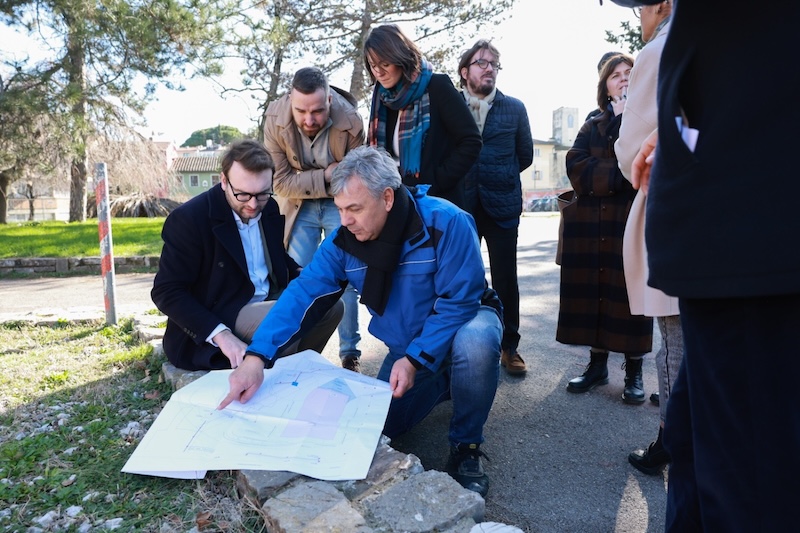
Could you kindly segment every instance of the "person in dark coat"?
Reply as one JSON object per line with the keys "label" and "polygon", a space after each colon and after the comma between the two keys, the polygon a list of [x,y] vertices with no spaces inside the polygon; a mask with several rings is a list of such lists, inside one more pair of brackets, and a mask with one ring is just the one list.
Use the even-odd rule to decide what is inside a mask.
{"label": "person in dark coat", "polygon": [[[796,506],[800,492],[800,411],[793,379],[800,374],[798,327],[800,323],[800,250],[795,237],[800,219],[797,209],[800,186],[796,161],[780,149],[800,143],[800,107],[793,103],[800,92],[800,68],[788,68],[783,54],[764,54],[762,43],[769,42],[770,50],[797,50],[796,23],[800,16],[800,3],[767,1],[758,4],[712,0],[697,2],[678,0],[674,6],[671,26],[661,57],[658,82],[658,131],[645,140],[633,164],[633,183],[647,191],[645,239],[648,251],[649,285],[679,299],[685,354],[667,406],[663,441],[671,459],[665,529],[668,533],[797,531]],[[742,66],[757,65],[758,80],[742,80]],[[754,198],[764,199],[751,209]]]}
{"label": "person in dark coat", "polygon": [[652,349],[653,318],[631,315],[623,270],[622,249],[625,223],[636,192],[620,171],[614,151],[614,144],[618,136],[625,103],[625,91],[633,61],[630,56],[619,54],[605,61],[601,70],[597,93],[598,106],[603,112],[588,120],[582,127],[566,159],[568,176],[577,196],[575,208],[565,214],[561,271],[560,304],[556,340],[564,344],[590,346],[590,361],[583,374],[568,383],[568,392],[582,393],[608,383],[607,361],[609,350],[625,354],[626,377],[622,398],[625,403],[640,404],[645,400],[641,370],[643,355]]}
{"label": "person in dark coat", "polygon": [[[242,361],[252,335],[290,281],[298,276],[301,269],[283,248],[284,220],[272,195],[273,161],[262,144],[246,139],[233,144],[222,158],[220,183],[175,209],[167,218],[162,231],[163,247],[151,297],[157,308],[168,317],[163,343],[166,356],[174,366],[188,370],[206,370],[236,368]],[[285,352],[290,354],[307,348],[321,352],[343,315],[343,305],[336,295],[326,315],[315,324],[304,324],[304,337]]]}
{"label": "person in dark coat", "polygon": [[394,23],[373,27],[364,42],[364,58],[368,73],[374,84],[367,140],[369,145],[383,148],[397,160],[403,183],[408,186],[430,184],[429,195],[445,198],[464,209],[464,177],[478,156],[482,144],[480,132],[462,97],[455,88],[447,75],[435,74],[417,46]]}
{"label": "person in dark coat", "polygon": [[522,375],[528,370],[517,349],[520,341],[519,324],[519,293],[517,271],[517,242],[522,203],[520,173],[533,162],[533,142],[527,113],[524,105],[520,100],[504,94],[495,86],[500,67],[499,52],[491,42],[481,39],[461,55],[458,67],[462,92],[482,135],[483,145],[478,160],[465,177],[466,209],[475,219],[479,238],[485,239],[488,249],[492,283],[503,304],[504,331],[501,347],[501,366],[511,375]]}

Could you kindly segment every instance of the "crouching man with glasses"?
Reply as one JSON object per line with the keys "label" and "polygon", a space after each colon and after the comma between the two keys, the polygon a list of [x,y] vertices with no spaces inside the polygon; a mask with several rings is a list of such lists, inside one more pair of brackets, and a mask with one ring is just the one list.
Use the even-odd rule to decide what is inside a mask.
{"label": "crouching man with glasses", "polygon": [[[168,319],[163,342],[166,356],[175,367],[189,370],[238,368],[252,335],[290,281],[299,275],[301,269],[283,248],[284,220],[272,195],[273,161],[263,145],[251,139],[233,143],[222,158],[220,183],[177,208],[167,217],[162,231],[163,247],[151,295],[153,302]],[[284,349],[284,355],[310,349],[321,352],[341,320],[344,308],[338,294],[330,294],[332,304],[323,316],[309,317],[301,324],[299,337]]]}

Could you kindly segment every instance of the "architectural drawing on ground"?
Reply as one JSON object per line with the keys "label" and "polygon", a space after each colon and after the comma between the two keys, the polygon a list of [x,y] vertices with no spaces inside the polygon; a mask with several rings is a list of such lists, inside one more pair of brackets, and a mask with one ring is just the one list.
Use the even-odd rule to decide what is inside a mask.
{"label": "architectural drawing on ground", "polygon": [[228,391],[228,377],[231,371],[212,372],[174,393],[124,467],[123,472],[182,478],[202,478],[207,470],[235,469],[286,470],[325,480],[363,479],[368,472],[385,420],[391,398],[391,392],[387,383],[334,366],[315,351],[307,351],[278,360],[273,369],[265,371],[264,384],[246,405],[235,402],[220,412],[215,408]]}

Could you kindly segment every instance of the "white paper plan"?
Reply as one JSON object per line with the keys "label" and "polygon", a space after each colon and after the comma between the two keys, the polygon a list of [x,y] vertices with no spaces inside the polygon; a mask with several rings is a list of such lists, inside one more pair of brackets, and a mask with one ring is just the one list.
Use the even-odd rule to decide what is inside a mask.
{"label": "white paper plan", "polygon": [[323,480],[341,480],[362,479],[366,477],[381,434],[391,399],[391,392],[388,383],[335,366],[316,352],[308,350],[277,360],[273,368],[265,371],[264,383],[254,397],[244,404],[235,401],[221,411],[216,408],[229,391],[228,377],[232,370],[213,371],[174,393],[124,466],[121,472],[186,479],[200,479],[209,470],[274,470],[291,471]]}

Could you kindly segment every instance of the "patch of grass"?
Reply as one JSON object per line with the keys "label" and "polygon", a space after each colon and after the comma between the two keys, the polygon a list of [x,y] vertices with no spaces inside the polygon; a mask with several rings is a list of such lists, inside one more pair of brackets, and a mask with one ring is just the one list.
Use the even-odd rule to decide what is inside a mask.
{"label": "patch of grass", "polygon": [[[97,220],[89,220],[85,222],[66,223],[62,222],[34,222],[0,225],[0,259],[32,257],[93,257],[101,255]],[[161,232],[165,217],[156,218],[111,218],[113,250],[115,256],[159,256],[162,247]]]}
{"label": "patch of grass", "polygon": [[264,531],[258,513],[236,497],[232,472],[212,472],[202,480],[180,480],[124,474],[120,470],[173,391],[158,379],[163,358],[155,357],[150,346],[136,342],[130,321],[124,321],[111,327],[98,323],[79,325],[62,324],[59,328],[37,327],[20,323],[0,325],[0,460],[0,531],[55,530],[102,529],[118,522],[121,531],[185,531],[197,526],[204,531]]}

